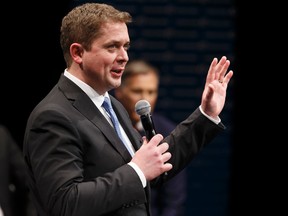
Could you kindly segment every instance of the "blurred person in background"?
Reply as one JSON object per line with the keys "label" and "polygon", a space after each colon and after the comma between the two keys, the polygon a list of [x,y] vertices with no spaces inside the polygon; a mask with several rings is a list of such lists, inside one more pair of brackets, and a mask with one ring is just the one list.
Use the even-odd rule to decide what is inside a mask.
{"label": "blurred person in background", "polygon": [[[124,72],[122,78],[121,86],[115,89],[114,93],[116,97],[125,107],[132,121],[134,127],[143,135],[145,135],[145,130],[144,130],[139,116],[135,110],[135,104],[140,100],[147,100],[151,106],[151,111],[156,133],[160,133],[164,136],[168,136],[172,130],[176,127],[176,124],[169,119],[155,111],[156,102],[157,102],[160,78],[159,69],[148,62],[140,59],[141,60],[130,60],[127,64]],[[187,196],[187,178],[186,169],[184,169],[170,181],[159,187],[152,187],[152,197],[151,201],[152,213],[153,216],[185,216],[185,204]]]}
{"label": "blurred person in background", "polygon": [[26,168],[24,160],[20,146],[15,141],[7,127],[0,125],[0,170],[1,174],[0,183],[0,216],[1,214],[1,209],[4,216],[36,216],[36,212],[31,200],[30,194],[27,183],[27,177]]}

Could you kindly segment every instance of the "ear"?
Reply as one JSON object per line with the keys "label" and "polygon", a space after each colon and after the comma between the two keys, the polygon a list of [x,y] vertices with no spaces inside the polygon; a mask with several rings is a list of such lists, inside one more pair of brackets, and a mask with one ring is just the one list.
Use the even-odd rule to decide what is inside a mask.
{"label": "ear", "polygon": [[72,45],[71,43],[70,50],[70,54],[74,62],[78,63],[76,64],[81,64],[82,62],[82,57],[84,50],[81,44],[77,43],[73,43]]}

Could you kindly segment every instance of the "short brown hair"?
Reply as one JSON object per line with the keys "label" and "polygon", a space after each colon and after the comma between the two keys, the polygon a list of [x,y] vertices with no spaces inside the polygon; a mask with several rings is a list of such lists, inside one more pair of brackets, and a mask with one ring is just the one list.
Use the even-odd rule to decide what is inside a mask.
{"label": "short brown hair", "polygon": [[132,16],[128,12],[116,10],[113,6],[101,3],[86,3],[72,9],[62,20],[62,24],[60,30],[60,42],[63,53],[67,66],[70,66],[72,61],[70,55],[70,45],[73,43],[79,43],[87,50],[91,50],[91,45],[95,39],[101,35],[101,27],[103,23],[110,22],[123,22],[127,24],[132,22]]}

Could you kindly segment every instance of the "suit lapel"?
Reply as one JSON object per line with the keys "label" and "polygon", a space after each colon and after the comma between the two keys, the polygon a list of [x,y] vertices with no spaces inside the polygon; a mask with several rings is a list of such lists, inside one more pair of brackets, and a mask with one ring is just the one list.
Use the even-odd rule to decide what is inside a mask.
{"label": "suit lapel", "polygon": [[[99,129],[104,135],[110,143],[114,148],[114,149],[120,153],[125,161],[128,162],[131,160],[131,156],[126,148],[122,143],[115,131],[108,122],[89,97],[75,84],[70,80],[63,75],[62,75],[59,81],[59,87],[61,91],[65,94],[67,98],[77,110],[81,113]],[[135,142],[133,138],[132,143]],[[119,119],[123,119],[122,117]],[[126,119],[125,122],[126,124]],[[121,123],[122,125],[122,120]]]}

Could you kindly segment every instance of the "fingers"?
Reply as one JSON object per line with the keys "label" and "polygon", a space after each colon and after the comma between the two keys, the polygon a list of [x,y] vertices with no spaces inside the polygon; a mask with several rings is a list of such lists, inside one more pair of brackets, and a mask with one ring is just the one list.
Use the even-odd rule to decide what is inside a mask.
{"label": "fingers", "polygon": [[146,138],[147,137],[143,137],[143,143],[141,147],[135,154],[131,161],[137,164],[144,174],[147,180],[151,180],[160,175],[163,173],[167,172],[172,169],[172,164],[167,162],[171,159],[172,156],[170,152],[168,152],[169,146],[167,142],[163,142],[163,137],[161,134],[157,134],[151,138],[149,142]]}
{"label": "fingers", "polygon": [[157,148],[157,150],[156,152],[160,155],[162,155],[162,159],[163,163],[169,160],[171,157],[172,156],[170,152],[167,152],[168,148],[169,150],[169,146],[167,142],[161,143],[162,139],[163,141],[163,136],[160,134],[156,134],[156,135],[152,137],[152,138],[148,143],[148,141],[145,136],[144,139],[143,144],[150,145],[152,145],[149,147]]}
{"label": "fingers", "polygon": [[233,71],[231,69],[224,77],[223,82],[224,84],[228,84],[233,75]]}
{"label": "fingers", "polygon": [[[159,143],[158,149],[159,153],[163,155],[169,148],[169,145],[166,143],[161,143],[160,145]],[[169,157],[168,159],[170,159]]]}
{"label": "fingers", "polygon": [[155,146],[159,145],[159,143],[163,140],[163,136],[160,134],[156,134],[156,135],[152,137],[150,141],[148,140],[147,139],[144,135],[143,140],[143,144],[147,144],[145,145],[149,144],[153,146]]}
{"label": "fingers", "polygon": [[215,79],[220,80],[218,81],[223,82],[224,78],[229,66],[230,66],[230,61],[225,58],[227,57],[222,57],[218,65],[217,72],[216,70],[216,75]]}
{"label": "fingers", "polygon": [[207,80],[206,84],[210,83],[211,81],[215,79],[215,74],[214,76],[215,72],[214,73],[215,69],[214,69],[218,62],[218,59],[217,58],[213,58],[213,59],[210,65],[207,76],[206,80]]}
{"label": "fingers", "polygon": [[[227,58],[226,56],[222,56],[219,62],[217,58],[214,58],[211,63],[210,66],[207,76],[207,79],[208,83],[213,82],[211,81],[217,80],[221,83],[224,81],[225,75],[227,71],[229,66],[230,66],[230,62]],[[227,81],[229,81],[232,76],[229,75],[226,80]]]}
{"label": "fingers", "polygon": [[172,164],[166,162],[172,157],[172,156],[170,152],[166,151],[169,149],[169,145],[167,143],[163,143],[159,145],[158,148],[160,152],[161,156],[161,164],[163,164],[162,170],[162,174],[164,171],[167,176],[167,171],[171,170],[172,168]]}
{"label": "fingers", "polygon": [[[157,147],[157,152],[162,155],[169,149],[169,147],[168,143],[164,142],[166,143],[161,143],[162,139],[163,141],[163,136],[160,134],[156,134],[156,135],[152,137],[150,141],[148,141],[146,137],[143,137],[143,145],[150,145],[149,148],[152,147]],[[165,154],[165,159],[166,157],[168,161],[171,157],[171,155],[170,153],[168,154]],[[170,154],[170,158],[169,155]]]}

